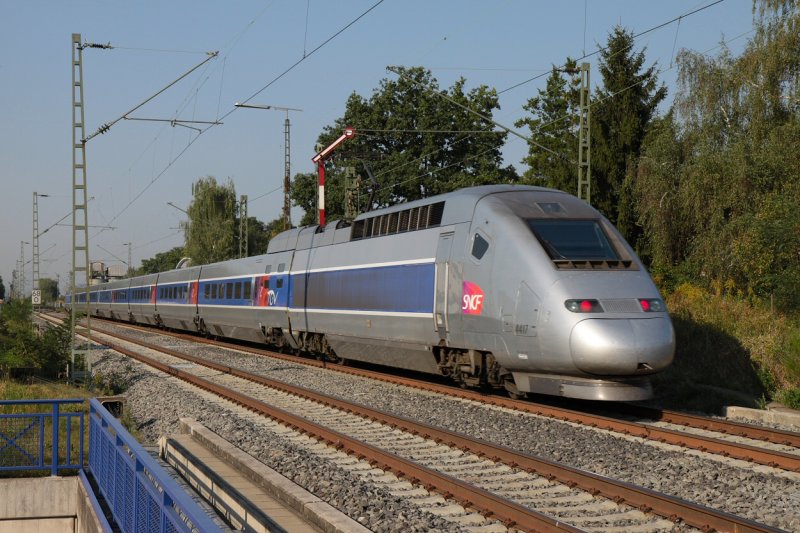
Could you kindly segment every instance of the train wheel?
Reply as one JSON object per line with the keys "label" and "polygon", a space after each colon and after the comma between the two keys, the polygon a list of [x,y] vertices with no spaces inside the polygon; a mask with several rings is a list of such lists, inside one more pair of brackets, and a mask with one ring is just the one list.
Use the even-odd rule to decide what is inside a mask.
{"label": "train wheel", "polygon": [[519,391],[513,379],[506,379],[502,382],[507,393],[512,399],[519,400],[527,398],[527,393]]}

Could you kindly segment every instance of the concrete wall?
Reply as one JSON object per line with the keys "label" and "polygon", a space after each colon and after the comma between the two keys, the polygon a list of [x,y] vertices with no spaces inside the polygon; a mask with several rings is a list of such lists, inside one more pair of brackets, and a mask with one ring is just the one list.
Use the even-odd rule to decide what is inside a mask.
{"label": "concrete wall", "polygon": [[53,477],[0,479],[0,533],[53,533],[58,532],[97,533],[103,530],[91,504],[89,497],[77,476],[71,477]]}

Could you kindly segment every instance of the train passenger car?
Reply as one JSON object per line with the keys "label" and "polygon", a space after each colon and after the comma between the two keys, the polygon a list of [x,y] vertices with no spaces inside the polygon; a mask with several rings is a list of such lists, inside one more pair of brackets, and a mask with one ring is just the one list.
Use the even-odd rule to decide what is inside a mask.
{"label": "train passenger car", "polygon": [[98,308],[97,315],[117,320],[129,320],[129,311],[127,294],[130,284],[130,279],[122,279],[109,282],[103,285],[104,294],[101,294],[100,299],[103,303]]}
{"label": "train passenger car", "polygon": [[197,266],[183,269],[178,269],[158,274],[155,288],[155,305],[153,321],[157,324],[171,328],[185,330],[197,330],[197,286],[201,268]]}
{"label": "train passenger car", "polygon": [[197,327],[202,332],[213,335],[260,342],[264,340],[259,328],[254,307],[254,272],[257,267],[253,258],[247,258],[202,266],[197,286]]}
{"label": "train passenger car", "polygon": [[145,324],[157,325],[155,301],[156,297],[156,292],[155,292],[158,274],[148,274],[148,275],[132,278],[130,282],[130,286],[128,290],[129,312],[133,321]]}

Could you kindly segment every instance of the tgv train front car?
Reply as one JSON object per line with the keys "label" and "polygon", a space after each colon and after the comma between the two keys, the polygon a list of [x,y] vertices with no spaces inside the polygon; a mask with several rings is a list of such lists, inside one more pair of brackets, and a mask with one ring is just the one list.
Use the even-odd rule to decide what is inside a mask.
{"label": "tgv train front car", "polygon": [[[573,196],[561,192],[541,190],[506,192],[486,196],[476,204],[471,240],[490,242],[493,249],[489,278],[466,280],[470,269],[465,268],[465,280],[489,288],[495,297],[504,347],[494,351],[498,361],[514,378],[505,384],[513,392],[529,392],[596,400],[636,401],[653,397],[648,375],[663,370],[672,362],[675,344],[673,328],[660,294],[638,258],[614,227],[594,209]],[[478,329],[489,325],[474,323]]]}

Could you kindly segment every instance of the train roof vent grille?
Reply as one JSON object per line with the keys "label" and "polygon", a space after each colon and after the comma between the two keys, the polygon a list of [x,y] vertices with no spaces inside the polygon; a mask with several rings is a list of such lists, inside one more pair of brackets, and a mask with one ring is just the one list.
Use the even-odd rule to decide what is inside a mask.
{"label": "train roof vent grille", "polygon": [[634,262],[630,260],[584,260],[556,259],[552,261],[558,269],[571,270],[637,270],[638,268]]}
{"label": "train roof vent grille", "polygon": [[396,212],[375,216],[353,222],[350,241],[425,229],[440,226],[443,215],[445,202],[438,202]]}

